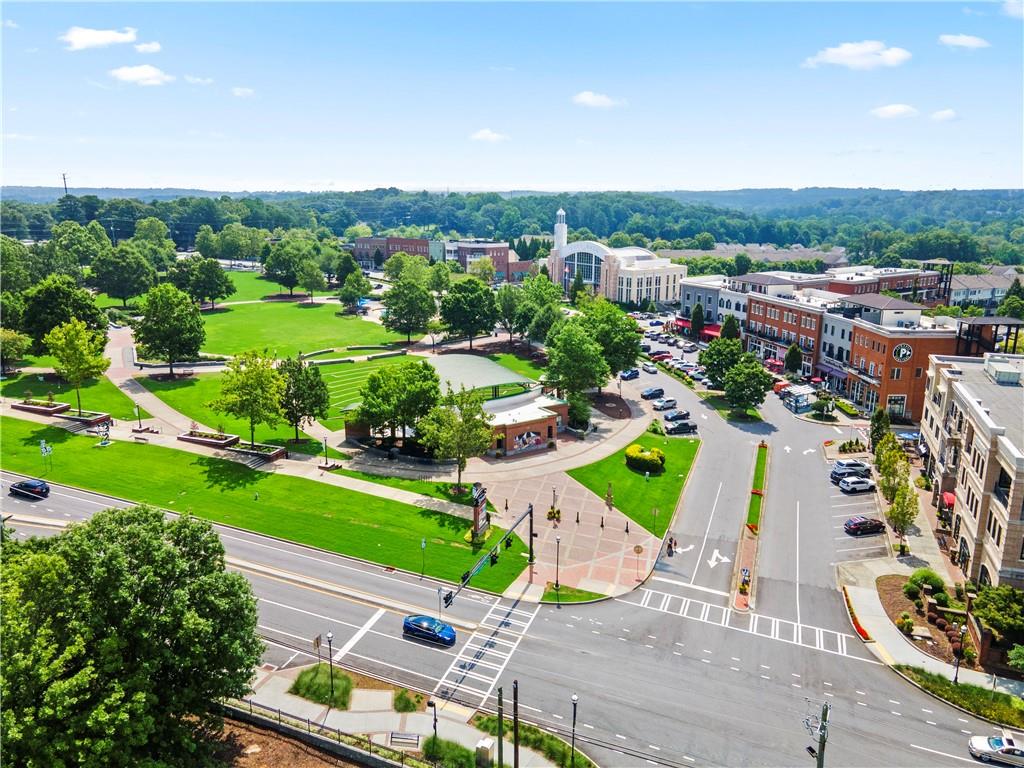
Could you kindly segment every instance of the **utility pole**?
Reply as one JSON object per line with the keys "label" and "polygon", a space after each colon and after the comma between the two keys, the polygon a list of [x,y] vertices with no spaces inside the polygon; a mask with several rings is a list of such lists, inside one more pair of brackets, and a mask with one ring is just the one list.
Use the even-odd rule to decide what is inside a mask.
{"label": "utility pole", "polygon": [[513,751],[514,763],[513,768],[519,768],[519,729],[518,684],[518,680],[513,680]]}
{"label": "utility pole", "polygon": [[498,715],[497,728],[497,758],[498,768],[504,768],[503,757],[503,714],[504,710],[503,703],[503,689],[499,686],[497,690],[497,711]]}
{"label": "utility pole", "polygon": [[66,196],[69,194],[66,179],[66,173],[62,173],[62,177],[65,195]]}
{"label": "utility pole", "polygon": [[[811,746],[807,746],[807,751],[816,761],[816,768],[824,768],[825,753],[826,745],[828,738],[828,720],[831,707],[829,703],[825,702],[822,705],[820,719],[810,716],[805,720],[805,724],[812,736],[816,734],[818,737],[818,746],[816,750]],[[813,722],[817,719],[817,725]]]}

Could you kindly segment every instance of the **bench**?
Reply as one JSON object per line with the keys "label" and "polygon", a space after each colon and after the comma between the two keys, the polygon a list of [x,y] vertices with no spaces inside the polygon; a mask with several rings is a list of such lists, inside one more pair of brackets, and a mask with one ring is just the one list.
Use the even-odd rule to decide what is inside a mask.
{"label": "bench", "polygon": [[135,434],[137,435],[133,435],[133,441],[140,443],[148,443],[150,439],[146,436],[142,435]]}
{"label": "bench", "polygon": [[391,746],[418,748],[420,743],[420,736],[417,734],[407,733],[391,732],[389,741]]}
{"label": "bench", "polygon": [[945,550],[948,548],[948,544],[947,540],[945,536],[940,533],[937,537],[937,543],[940,550]]}

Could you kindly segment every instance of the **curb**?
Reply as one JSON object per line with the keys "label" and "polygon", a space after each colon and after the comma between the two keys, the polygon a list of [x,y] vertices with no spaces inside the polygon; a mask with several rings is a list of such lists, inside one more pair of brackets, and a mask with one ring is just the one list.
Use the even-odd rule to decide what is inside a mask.
{"label": "curb", "polygon": [[926,689],[914,680],[891,665],[885,664],[891,671],[927,695],[949,706],[973,717],[977,719],[999,727],[1014,730],[1019,730],[1019,726],[1013,726],[994,720],[988,718],[970,711]]}

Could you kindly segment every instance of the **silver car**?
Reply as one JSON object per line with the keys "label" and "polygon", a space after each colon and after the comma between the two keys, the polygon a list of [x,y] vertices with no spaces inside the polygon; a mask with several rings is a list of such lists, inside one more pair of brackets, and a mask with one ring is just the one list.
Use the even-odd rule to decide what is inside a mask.
{"label": "silver car", "polygon": [[969,739],[968,750],[972,756],[984,762],[997,762],[1015,766],[1024,766],[1024,749],[1017,745],[1014,740],[1019,740],[1011,732],[1003,730],[1000,736],[974,736]]}
{"label": "silver car", "polygon": [[677,403],[676,399],[672,398],[664,398],[655,401],[653,404],[653,408],[657,411],[674,409],[676,407]]}

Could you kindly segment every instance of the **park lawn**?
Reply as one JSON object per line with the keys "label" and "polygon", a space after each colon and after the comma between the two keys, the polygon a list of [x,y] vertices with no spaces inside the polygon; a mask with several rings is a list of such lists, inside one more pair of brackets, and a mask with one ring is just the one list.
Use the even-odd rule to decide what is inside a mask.
{"label": "park lawn", "polygon": [[261,302],[249,304],[239,304],[203,312],[207,337],[202,351],[215,354],[235,355],[246,351],[267,349],[276,357],[291,357],[299,353],[346,346],[353,344],[379,344],[405,339],[399,335],[386,330],[379,324],[364,320],[354,315],[337,316],[338,304],[309,304],[298,302]]}
{"label": "park lawn", "polygon": [[[212,429],[223,427],[223,432],[241,435],[242,442],[248,442],[250,434],[248,421],[219,413],[207,404],[220,396],[222,373],[208,373],[170,380],[142,376],[135,378],[139,383],[167,404],[190,419]],[[300,431],[300,442],[294,442],[294,428],[282,422],[273,428],[262,425],[257,426],[255,434],[257,442],[284,446],[290,451],[315,455],[323,454],[323,443]],[[328,446],[328,457],[345,460],[348,456]]]}
{"label": "park lawn", "polygon": [[553,582],[547,582],[545,590],[542,597],[542,602],[565,603],[595,601],[607,596],[599,593],[566,586],[561,583],[556,591]]}
{"label": "park lawn", "polygon": [[[116,441],[104,448],[97,448],[95,439],[76,436],[64,430],[4,416],[0,420],[0,445],[7,470],[39,476],[48,480],[181,512],[190,512],[202,518],[418,573],[421,568],[421,539],[427,539],[426,574],[455,583],[486,551],[463,540],[471,524],[468,520],[307,479],[254,470],[239,463],[158,446]],[[526,565],[526,545],[516,536],[511,549],[503,550],[497,566],[486,565],[472,581],[474,587],[500,593],[514,581]],[[54,446],[51,469],[43,469],[38,449],[40,439]],[[505,532],[495,527],[495,536]]]}
{"label": "park lawn", "polygon": [[43,354],[35,355],[31,354],[27,354],[18,361],[18,367],[23,368],[48,368],[53,369],[57,364],[56,358],[51,355]]}
{"label": "park lawn", "polygon": [[372,371],[383,366],[398,364],[408,361],[416,361],[422,359],[420,356],[405,355],[348,363],[329,364],[320,366],[321,375],[327,383],[330,395],[330,416],[320,422],[326,427],[333,430],[341,429],[344,425],[344,412],[360,402],[359,392]]}
{"label": "park lawn", "polygon": [[[472,482],[463,481],[463,491],[457,495],[453,491],[455,484],[450,482],[380,475],[344,468],[333,470],[333,474],[339,474],[378,484],[401,489],[450,502],[472,506]],[[495,510],[492,500],[487,498],[487,509]]]}
{"label": "park lawn", "polygon": [[[595,463],[567,471],[568,474],[600,498],[605,498],[609,481],[611,485],[615,507],[659,538],[663,536],[671,521],[689,472],[695,459],[700,443],[697,439],[658,436],[646,434],[634,441],[645,449],[656,447],[664,451],[666,459],[664,472],[646,479],[643,473],[630,469],[625,462],[625,448]],[[659,511],[656,520],[652,512],[655,507]]]}
{"label": "park lawn", "polygon": [[725,398],[721,393],[710,391],[697,391],[698,396],[706,402],[724,419],[728,420],[751,421],[761,421],[762,417],[756,408],[749,408],[743,411],[734,408]]}
{"label": "park lawn", "polygon": [[96,294],[95,298],[96,304],[100,309],[104,309],[112,307],[119,309],[126,309],[130,311],[138,308],[141,297],[132,297],[128,299],[126,308],[125,302],[121,299],[110,296],[101,292]]}
{"label": "park lawn", "polygon": [[524,359],[516,355],[509,353],[495,353],[486,356],[491,360],[516,373],[532,380],[538,380],[545,371],[545,368],[532,360]]}
{"label": "park lawn", "polygon": [[[265,297],[288,293],[287,289],[282,287],[255,271],[241,271],[227,270],[228,274],[237,291],[223,301],[229,302],[261,300]],[[301,298],[306,293],[299,288],[295,294]]]}
{"label": "park lawn", "polygon": [[[77,406],[77,399],[75,391],[66,381],[49,374],[41,381],[42,374],[26,373],[9,377],[0,384],[0,394],[8,398],[24,399],[29,391],[33,398],[45,400],[51,391],[54,396],[54,401],[71,403],[74,411]],[[116,387],[110,380],[103,376],[96,379],[90,379],[81,386],[82,409],[107,413],[116,419],[131,420],[136,418],[133,401]],[[143,409],[140,417],[149,419],[149,414]]]}

